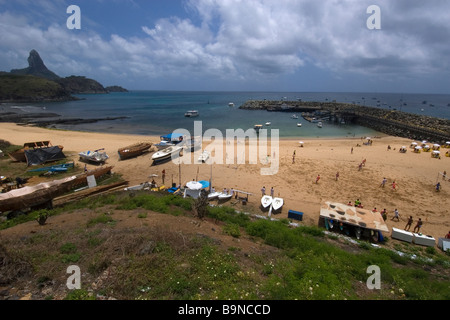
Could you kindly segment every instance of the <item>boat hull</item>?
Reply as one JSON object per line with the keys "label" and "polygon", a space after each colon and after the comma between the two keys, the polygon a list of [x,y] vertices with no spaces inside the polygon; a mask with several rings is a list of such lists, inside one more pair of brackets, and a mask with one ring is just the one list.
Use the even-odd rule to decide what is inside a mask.
{"label": "boat hull", "polygon": [[138,143],[140,144],[136,144],[122,148],[119,149],[118,152],[120,160],[123,160],[140,156],[142,154],[150,149],[152,145],[151,143]]}

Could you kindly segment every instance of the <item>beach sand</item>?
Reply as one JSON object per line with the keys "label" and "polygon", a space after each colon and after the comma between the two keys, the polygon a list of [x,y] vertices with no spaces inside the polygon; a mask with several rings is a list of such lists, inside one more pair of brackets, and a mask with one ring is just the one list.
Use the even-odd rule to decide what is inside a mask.
{"label": "beach sand", "polygon": [[[411,140],[397,137],[383,136],[373,139],[372,145],[364,145],[365,140],[361,138],[331,139],[302,139],[304,147],[300,147],[299,139],[280,139],[278,155],[280,163],[278,172],[274,175],[261,175],[261,168],[268,168],[264,163],[249,164],[247,159],[246,164],[216,164],[212,165],[198,163],[194,156],[193,163],[179,165],[170,161],[162,164],[152,166],[151,153],[119,162],[118,149],[138,142],[158,142],[160,137],[131,135],[66,131],[16,125],[11,123],[0,123],[0,138],[17,145],[33,141],[50,140],[53,145],[63,145],[66,156],[82,166],[78,159],[77,152],[104,148],[109,157],[107,165],[114,165],[113,171],[121,174],[132,186],[151,180],[150,175],[157,174],[156,183],[161,184],[161,171],[166,170],[165,185],[169,187],[174,183],[185,183],[194,179],[209,180],[212,171],[212,183],[216,190],[220,191],[225,188],[245,191],[251,193],[247,205],[237,204],[234,198],[227,203],[241,210],[262,215],[268,215],[260,209],[261,189],[264,185],[267,195],[274,187],[274,194],[284,199],[284,204],[281,213],[272,216],[279,219],[287,218],[289,209],[304,212],[302,224],[317,226],[321,204],[326,201],[339,202],[345,204],[359,199],[366,209],[388,210],[387,224],[390,231],[392,227],[404,229],[408,216],[412,215],[414,219],[412,230],[418,218],[422,218],[424,222],[421,232],[437,239],[445,236],[450,229],[449,209],[450,201],[450,181],[444,181],[439,173],[446,171],[450,173],[450,158],[444,156],[446,149],[442,149],[442,159],[432,158],[430,152],[414,153],[409,147]],[[400,221],[391,221],[395,208],[399,209]],[[434,186],[439,180],[443,188],[437,193]],[[407,153],[399,153],[400,146],[408,146]],[[388,180],[384,188],[379,186],[384,177]],[[397,184],[397,191],[392,190],[391,185],[394,180]],[[365,159],[365,164],[360,171],[358,166]],[[273,150],[269,150],[267,160],[273,155]],[[319,174],[321,179],[316,184],[316,178]],[[293,163],[293,154],[295,150],[295,163]],[[204,147],[211,143],[204,141]],[[339,171],[339,180],[335,179]],[[8,172],[0,172],[2,176]],[[94,164],[87,167],[94,168]]]}

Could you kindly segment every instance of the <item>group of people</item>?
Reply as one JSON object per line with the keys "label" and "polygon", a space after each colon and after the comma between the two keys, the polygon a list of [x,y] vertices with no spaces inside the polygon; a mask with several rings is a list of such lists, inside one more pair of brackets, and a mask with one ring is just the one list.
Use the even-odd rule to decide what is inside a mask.
{"label": "group of people", "polygon": [[[261,190],[262,196],[266,195],[266,189],[264,185]],[[271,197],[274,197],[274,189],[275,188],[271,187],[270,194]]]}
{"label": "group of people", "polygon": [[[413,230],[414,233],[419,233],[420,230],[423,224],[423,221],[419,218],[416,224],[416,225]],[[407,221],[407,223],[404,229],[405,231],[409,231],[414,221],[412,216],[410,216]]]}

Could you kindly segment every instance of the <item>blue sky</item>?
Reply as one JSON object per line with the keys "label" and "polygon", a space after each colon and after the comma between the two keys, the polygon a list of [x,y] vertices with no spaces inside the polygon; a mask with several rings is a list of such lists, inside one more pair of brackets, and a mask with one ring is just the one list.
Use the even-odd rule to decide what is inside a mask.
{"label": "blue sky", "polygon": [[[49,69],[61,76],[82,75],[95,79],[105,85],[120,85],[129,89],[148,90],[334,91],[357,92],[449,93],[450,49],[450,24],[448,17],[450,2],[445,0],[369,0],[158,0],[52,0],[0,0],[0,71],[26,67],[28,54],[33,49],[38,51]],[[81,10],[81,30],[69,30],[65,24],[69,16],[66,12],[68,5],[78,5]],[[366,12],[370,4],[380,7],[381,30],[368,30],[366,23],[371,15]]]}

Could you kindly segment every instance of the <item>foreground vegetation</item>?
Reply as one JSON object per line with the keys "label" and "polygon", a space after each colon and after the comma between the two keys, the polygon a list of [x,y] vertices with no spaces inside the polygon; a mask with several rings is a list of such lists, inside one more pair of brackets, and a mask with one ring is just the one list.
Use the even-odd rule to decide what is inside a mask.
{"label": "foreground vegetation", "polygon": [[[302,299],[326,300],[339,299],[450,299],[449,257],[433,248],[405,246],[396,249],[406,252],[414,248],[415,259],[398,255],[395,251],[385,248],[375,248],[364,242],[354,245],[336,237],[324,234],[323,230],[316,227],[289,228],[287,221],[252,220],[250,216],[228,207],[208,207],[206,220],[215,223],[216,235],[228,236],[234,245],[226,245],[216,237],[206,235],[199,219],[193,217],[193,200],[173,195],[140,193],[117,193],[84,200],[51,210],[39,211],[0,224],[1,229],[34,219],[43,214],[49,215],[48,222],[60,214],[90,216],[75,228],[60,230],[53,228],[20,237],[20,241],[2,236],[0,244],[0,283],[17,286],[27,282],[38,299],[93,299],[105,297],[120,299],[281,299],[285,300]],[[65,286],[67,277],[66,268],[73,264],[80,266],[83,274],[81,290],[69,291]],[[371,265],[378,265],[381,271],[381,290],[369,290],[365,284],[369,276],[366,269]],[[171,217],[183,218],[184,223],[199,222],[192,233],[177,231],[177,225],[168,225]],[[154,212],[166,214],[167,224],[152,224]],[[134,219],[142,223],[132,228],[121,226],[121,222]],[[253,241],[252,250],[242,245],[244,241]]]}

